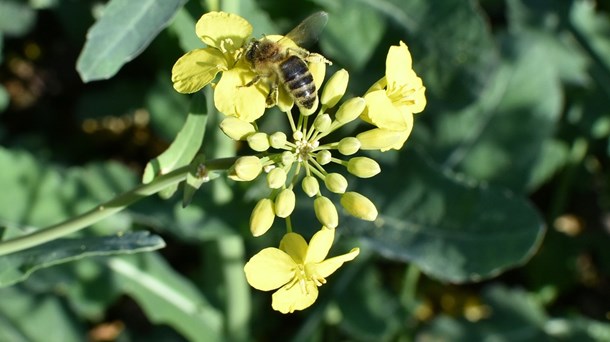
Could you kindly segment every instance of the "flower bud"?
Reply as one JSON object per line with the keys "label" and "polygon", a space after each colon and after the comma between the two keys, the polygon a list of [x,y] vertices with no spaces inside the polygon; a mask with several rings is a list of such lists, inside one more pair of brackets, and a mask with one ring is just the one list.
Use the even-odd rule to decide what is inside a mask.
{"label": "flower bud", "polygon": [[348,183],[344,176],[338,173],[329,173],[324,179],[325,185],[328,190],[334,193],[340,193],[340,194],[344,193],[348,185]]}
{"label": "flower bud", "polygon": [[288,166],[292,164],[295,160],[295,157],[293,152],[285,151],[281,153],[281,161],[283,165]]}
{"label": "flower bud", "polygon": [[329,228],[336,228],[338,225],[338,214],[335,206],[329,198],[322,196],[318,196],[314,201],[314,208],[315,214],[320,223],[325,226]]}
{"label": "flower bud", "polygon": [[325,165],[331,162],[332,156],[331,152],[327,150],[322,150],[316,154],[316,161],[321,165]]}
{"label": "flower bud", "polygon": [[259,200],[252,212],[250,219],[250,229],[254,237],[262,236],[272,225],[275,217],[274,210],[274,204],[272,200],[267,198]]}
{"label": "flower bud", "polygon": [[377,210],[374,204],[366,197],[356,192],[347,192],[342,195],[340,202],[347,212],[353,216],[367,221],[373,221],[377,218],[378,214]]}
{"label": "flower bud", "polygon": [[262,132],[258,132],[248,136],[247,139],[249,146],[255,151],[262,152],[268,150],[270,145],[269,144],[268,134]]}
{"label": "flower bud", "polygon": [[357,157],[351,158],[348,162],[347,169],[350,173],[360,178],[369,178],[374,176],[381,172],[379,164],[374,160],[370,158],[364,157]]}
{"label": "flower bud", "polygon": [[287,141],[287,137],[285,133],[281,132],[275,132],[269,136],[269,140],[270,146],[276,149],[280,149],[280,148],[284,147]]}
{"label": "flower bud", "polygon": [[284,169],[280,168],[274,168],[268,173],[267,177],[267,181],[269,188],[273,189],[277,189],[281,187],[285,184],[287,176],[287,175]]}
{"label": "flower bud", "polygon": [[314,120],[313,126],[319,131],[323,133],[326,133],[330,127],[332,122],[332,120],[328,114],[324,114],[319,116]]}
{"label": "flower bud", "polygon": [[245,156],[239,158],[233,165],[229,170],[228,177],[233,180],[238,181],[249,181],[253,180],[261,173],[262,169],[262,164],[259,158],[252,156]]}
{"label": "flower bud", "polygon": [[277,196],[275,200],[275,213],[277,217],[285,218],[291,215],[295,207],[296,198],[293,189],[283,189]]}
{"label": "flower bud", "polygon": [[404,139],[405,133],[400,131],[393,131],[385,129],[376,128],[361,133],[356,136],[361,143],[361,150],[377,150],[386,151],[393,148],[398,149],[402,147],[402,143],[404,143]]}
{"label": "flower bud", "polygon": [[361,144],[359,140],[357,138],[353,137],[348,137],[341,139],[341,140],[338,145],[338,151],[342,154],[347,156],[355,154],[360,148]]}
{"label": "flower bud", "polygon": [[312,197],[319,193],[319,184],[317,180],[314,176],[305,176],[302,182],[302,186],[303,190],[307,196]]}
{"label": "flower bud", "polygon": [[323,89],[322,94],[320,100],[321,103],[328,108],[331,108],[335,106],[344,94],[345,94],[349,79],[349,73],[344,69],[342,69],[333,74],[333,75],[327,82]]}
{"label": "flower bud", "polygon": [[236,141],[240,140],[244,140],[249,135],[256,132],[255,127],[251,124],[243,120],[239,119],[235,117],[226,117],[220,124],[221,129],[227,136]]}
{"label": "flower bud", "polygon": [[342,104],[337,112],[335,117],[336,121],[341,124],[345,124],[350,122],[358,118],[363,111],[366,105],[366,103],[364,99],[360,97],[356,97],[346,101]]}

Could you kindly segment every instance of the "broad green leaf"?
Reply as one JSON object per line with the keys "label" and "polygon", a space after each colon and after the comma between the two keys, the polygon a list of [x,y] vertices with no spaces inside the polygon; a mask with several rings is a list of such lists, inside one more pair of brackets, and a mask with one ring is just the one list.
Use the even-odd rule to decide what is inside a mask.
{"label": "broad green leaf", "polygon": [[28,5],[16,0],[5,0],[0,2],[0,34],[4,34],[10,36],[22,36],[30,31],[34,24],[36,19],[36,12]]}
{"label": "broad green leaf", "polygon": [[372,11],[370,7],[358,1],[342,0],[343,1],[329,2],[320,1],[320,4],[326,6],[329,13],[329,21],[325,31],[321,34],[320,43],[322,48],[328,58],[339,63],[347,68],[354,71],[362,69],[375,51],[381,39],[385,29],[386,22],[378,12]]}
{"label": "broad green leaf", "polygon": [[163,1],[151,0],[132,1],[128,0],[111,0],[105,9],[102,16],[91,28],[87,35],[87,40],[77,62],[77,68],[82,80],[86,82],[103,79],[107,79],[115,75],[122,66],[136,57],[145,49],[161,30],[169,24],[170,19],[187,0],[167,0]]}
{"label": "broad green leaf", "polygon": [[178,10],[174,19],[168,28],[168,30],[177,36],[181,49],[185,52],[199,48],[203,48],[204,44],[195,33],[195,29],[196,21],[200,18],[194,18],[184,6]]}
{"label": "broad green leaf", "polygon": [[[391,337],[401,325],[401,303],[387,291],[379,273],[376,269],[368,267],[363,269],[357,277],[358,281],[351,283],[342,291],[337,301],[342,313],[341,328],[349,333],[354,340],[381,341],[386,341],[391,339]],[[353,300],[358,297],[361,300]]]}
{"label": "broad green leaf", "polygon": [[127,254],[156,250],[165,246],[164,242],[158,235],[151,235],[147,232],[131,232],[105,237],[89,237],[58,239],[45,244],[22,251],[6,255],[0,257],[0,286],[5,287],[24,280],[33,272],[39,269],[88,257],[104,255]]}
{"label": "broad green leaf", "polygon": [[[151,181],[156,177],[160,175],[166,174],[180,167],[188,165],[193,159],[202,145],[207,121],[207,108],[205,96],[200,92],[193,96],[190,111],[183,127],[167,150],[147,164],[143,177],[143,182],[147,183]],[[173,194],[177,188],[177,184],[173,187],[169,188],[161,193],[162,197],[167,198]]]}
{"label": "broad green leaf", "polygon": [[506,48],[507,60],[497,69],[489,86],[481,95],[477,102],[460,112],[444,112],[441,117],[436,118],[435,142],[440,153],[437,157],[445,168],[459,171],[479,181],[485,181],[501,185],[520,192],[537,188],[542,180],[535,176],[540,174],[539,168],[546,168],[544,155],[545,147],[552,137],[561,113],[561,100],[562,96],[559,80],[554,68],[548,61],[548,53],[525,34],[515,36],[505,36],[503,41]]}
{"label": "broad green leaf", "polygon": [[76,342],[86,340],[85,328],[77,317],[69,311],[68,307],[59,295],[46,296],[21,286],[15,286],[7,288],[0,289],[0,321],[0,341],[20,342],[37,341],[49,341]]}
{"label": "broad green leaf", "polygon": [[430,276],[445,281],[459,283],[480,280],[494,276],[509,268],[521,265],[533,255],[540,243],[544,232],[544,221],[527,200],[504,189],[482,184],[469,184],[455,175],[442,170],[416,153],[406,153],[397,165],[386,167],[382,164],[382,176],[368,180],[361,190],[377,204],[380,215],[375,224],[347,219],[342,225],[350,228],[349,232],[357,233],[375,250],[388,258],[416,263],[421,270]]}
{"label": "broad green leaf", "polygon": [[148,253],[130,257],[112,258],[108,260],[108,266],[114,271],[120,287],[138,303],[152,322],[168,324],[181,333],[188,341],[219,341],[222,331],[222,317],[219,311],[211,306],[191,282],[184,278],[169,267],[161,257],[154,253]]}
{"label": "broad green leaf", "polygon": [[[106,201],[127,190],[135,184],[135,178],[132,172],[123,166],[116,163],[95,164],[69,169],[54,167],[36,159],[26,152],[5,150],[0,148],[0,165],[11,165],[5,168],[0,174],[0,183],[4,189],[0,193],[0,216],[5,226],[11,228],[4,238],[23,234],[37,227],[42,227],[57,223],[69,217],[77,215],[89,210],[99,203]],[[104,234],[123,229],[130,227],[129,215],[121,212],[99,223],[95,227],[104,228]]]}
{"label": "broad green leaf", "polygon": [[582,0],[580,1],[575,1],[570,12],[570,24],[576,38],[587,54],[593,66],[591,71],[591,75],[602,87],[607,97],[610,96],[610,43],[608,39],[610,32],[610,22],[607,17],[607,15],[597,11],[595,2]]}
{"label": "broad green leaf", "polygon": [[547,52],[548,64],[555,67],[562,80],[573,83],[584,85],[590,80],[587,74],[587,60],[580,45],[569,30],[569,13],[570,1],[544,1],[510,0],[507,3],[507,15],[508,25],[511,32],[520,31],[536,41],[534,45],[538,46]]}

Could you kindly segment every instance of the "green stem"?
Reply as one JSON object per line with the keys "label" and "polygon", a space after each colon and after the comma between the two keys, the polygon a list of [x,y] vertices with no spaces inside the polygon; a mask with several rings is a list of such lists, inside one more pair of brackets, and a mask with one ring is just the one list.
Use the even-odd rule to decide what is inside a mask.
{"label": "green stem", "polygon": [[[140,185],[82,214],[57,224],[36,231],[30,234],[0,242],[0,256],[16,252],[37,246],[83,229],[95,223],[124,209],[130,205],[145,197],[152,195],[174,184],[184,180],[191,169],[191,165],[187,165],[164,175],[159,176],[149,183]],[[226,169],[234,162],[234,158],[223,158],[221,159],[211,160],[206,163],[206,170],[219,170]]]}

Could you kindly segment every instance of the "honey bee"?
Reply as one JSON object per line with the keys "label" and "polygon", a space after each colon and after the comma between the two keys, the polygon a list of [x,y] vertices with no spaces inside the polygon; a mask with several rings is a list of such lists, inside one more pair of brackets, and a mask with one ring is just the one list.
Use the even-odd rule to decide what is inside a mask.
{"label": "honey bee", "polygon": [[[263,78],[268,79],[271,85],[266,101],[267,107],[271,107],[278,102],[278,84],[282,84],[299,108],[309,111],[314,110],[318,104],[317,89],[307,63],[318,63],[323,62],[332,64],[321,55],[311,53],[300,46],[314,42],[322,31],[328,20],[328,13],[320,11],[311,15],[292,30],[283,38],[278,41],[274,41],[265,37],[258,40],[253,39],[246,47],[244,57],[256,74],[254,78],[244,86],[246,87],[254,85]],[[285,38],[292,40],[297,46],[286,45]]]}

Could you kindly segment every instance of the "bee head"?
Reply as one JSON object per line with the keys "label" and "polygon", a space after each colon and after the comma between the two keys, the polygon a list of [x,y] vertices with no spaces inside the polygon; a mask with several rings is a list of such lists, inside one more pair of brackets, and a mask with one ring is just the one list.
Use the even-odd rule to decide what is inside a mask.
{"label": "bee head", "polygon": [[259,48],[260,41],[256,40],[253,39],[247,46],[245,51],[246,51],[244,56],[247,61],[251,63],[254,61],[256,55]]}

